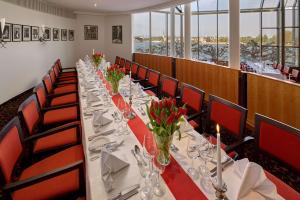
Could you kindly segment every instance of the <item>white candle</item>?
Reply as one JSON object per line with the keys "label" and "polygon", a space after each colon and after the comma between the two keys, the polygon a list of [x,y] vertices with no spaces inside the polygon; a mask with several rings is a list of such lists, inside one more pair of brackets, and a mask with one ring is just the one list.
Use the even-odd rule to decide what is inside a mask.
{"label": "white candle", "polygon": [[5,18],[1,18],[0,20],[1,24],[1,32],[3,33],[5,26]]}
{"label": "white candle", "polygon": [[221,154],[221,146],[220,133],[220,129],[218,123],[217,126],[217,154],[217,184],[219,188],[222,188],[222,171]]}
{"label": "white candle", "polygon": [[131,80],[132,74],[130,69],[130,71],[130,97],[131,95]]}
{"label": "white candle", "polygon": [[93,55],[95,54],[95,50],[93,48],[93,53],[92,51]]}

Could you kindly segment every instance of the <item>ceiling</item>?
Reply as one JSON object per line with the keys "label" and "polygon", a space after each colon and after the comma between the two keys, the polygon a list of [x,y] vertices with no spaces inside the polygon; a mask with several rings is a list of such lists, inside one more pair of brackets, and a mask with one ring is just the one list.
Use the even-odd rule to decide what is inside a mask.
{"label": "ceiling", "polygon": [[146,8],[153,7],[157,6],[174,2],[176,2],[176,0],[47,0],[48,2],[53,3],[61,7],[67,8],[73,11],[82,12],[90,12],[107,13],[128,12],[137,10],[141,10]]}

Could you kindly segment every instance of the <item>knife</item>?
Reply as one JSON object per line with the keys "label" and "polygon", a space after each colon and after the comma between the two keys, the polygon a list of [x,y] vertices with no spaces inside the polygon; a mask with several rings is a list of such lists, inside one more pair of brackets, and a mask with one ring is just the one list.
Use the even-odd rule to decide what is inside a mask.
{"label": "knife", "polygon": [[112,195],[114,196],[108,199],[109,200],[125,200],[138,193],[139,192],[138,190],[140,186],[140,184],[136,184],[134,185],[129,187],[120,192],[115,195]]}
{"label": "knife", "polygon": [[[222,165],[222,173],[225,169],[226,168],[235,162],[233,161],[235,160],[229,159],[227,162]],[[215,167],[215,168],[211,170],[211,174],[212,172],[211,177],[213,177],[217,175],[217,167]]]}

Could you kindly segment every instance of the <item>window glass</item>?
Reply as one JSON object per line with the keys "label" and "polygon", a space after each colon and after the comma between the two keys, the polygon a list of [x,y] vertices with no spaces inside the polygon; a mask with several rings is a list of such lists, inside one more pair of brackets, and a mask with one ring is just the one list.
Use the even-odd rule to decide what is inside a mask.
{"label": "window glass", "polygon": [[153,12],[151,14],[151,53],[155,54],[166,55],[167,55],[167,16],[165,13]]}
{"label": "window glass", "polygon": [[261,0],[240,0],[240,8],[243,9],[249,9],[256,8],[260,8],[261,2]]}
{"label": "window glass", "polygon": [[262,26],[265,27],[277,27],[277,12],[263,12],[262,15]]}
{"label": "window glass", "polygon": [[149,50],[150,45],[149,30],[149,13],[139,13],[133,15],[133,26],[134,48],[134,52],[136,52],[149,53],[150,49]]}

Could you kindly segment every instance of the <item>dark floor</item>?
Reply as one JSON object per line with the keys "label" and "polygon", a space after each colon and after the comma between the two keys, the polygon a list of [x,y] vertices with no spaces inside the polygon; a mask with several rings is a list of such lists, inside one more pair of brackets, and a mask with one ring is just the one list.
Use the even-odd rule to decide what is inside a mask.
{"label": "dark floor", "polygon": [[[254,151],[255,147],[254,142],[249,144],[245,145],[242,149],[238,150],[239,155],[243,155],[239,158],[247,157],[250,161],[254,161],[259,163],[265,169],[273,174],[295,189],[300,193],[300,175],[295,171],[284,166],[280,163],[273,159],[269,157],[264,155],[258,154]],[[17,115],[18,106],[29,96],[32,94],[32,90],[29,90],[7,102],[1,105],[0,106],[0,129],[2,129],[8,121],[12,118]],[[252,135],[252,131],[247,128],[247,135]],[[223,142],[229,141],[231,138],[222,138]]]}

